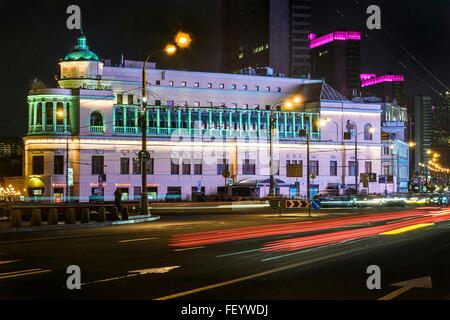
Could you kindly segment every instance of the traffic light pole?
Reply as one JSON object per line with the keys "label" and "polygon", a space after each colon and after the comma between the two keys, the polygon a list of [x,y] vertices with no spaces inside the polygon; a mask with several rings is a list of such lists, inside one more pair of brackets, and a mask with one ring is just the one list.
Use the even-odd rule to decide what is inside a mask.
{"label": "traffic light pole", "polygon": [[140,155],[141,167],[141,191],[140,214],[143,215],[149,215],[148,193],[147,190],[147,163],[148,159],[143,155],[147,155],[147,72],[146,68],[147,60],[144,64],[143,70],[142,83],[142,118],[141,122],[142,132],[142,151]]}

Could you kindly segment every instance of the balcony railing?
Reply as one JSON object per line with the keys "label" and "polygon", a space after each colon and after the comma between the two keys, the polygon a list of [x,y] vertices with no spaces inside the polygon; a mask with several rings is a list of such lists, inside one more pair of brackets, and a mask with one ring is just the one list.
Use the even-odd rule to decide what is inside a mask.
{"label": "balcony railing", "polygon": [[90,132],[93,133],[104,133],[105,131],[104,127],[102,126],[91,126],[90,128]]}

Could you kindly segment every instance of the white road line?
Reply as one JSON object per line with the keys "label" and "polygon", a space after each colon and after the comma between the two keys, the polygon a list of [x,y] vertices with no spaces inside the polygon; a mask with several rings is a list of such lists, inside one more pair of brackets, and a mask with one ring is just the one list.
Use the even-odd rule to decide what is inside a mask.
{"label": "white road line", "polygon": [[13,278],[29,276],[39,274],[45,273],[52,272],[52,270],[32,269],[30,270],[25,270],[7,273],[4,273],[0,274],[0,280],[9,279]]}
{"label": "white road line", "polygon": [[233,256],[249,253],[251,253],[261,251],[261,249],[259,248],[257,249],[251,250],[239,252],[229,254],[221,255],[217,256],[217,258],[221,258]]}
{"label": "white road line", "polygon": [[0,265],[8,264],[22,261],[20,260],[12,260],[10,261],[0,261]]}
{"label": "white road line", "polygon": [[181,249],[174,250],[174,252],[180,252],[191,251],[196,250],[203,249],[206,247],[201,246],[203,247],[195,247],[191,248]]}
{"label": "white road line", "polygon": [[125,243],[142,242],[147,241],[158,240],[158,238],[142,238],[140,239],[134,239],[119,241],[118,243]]}

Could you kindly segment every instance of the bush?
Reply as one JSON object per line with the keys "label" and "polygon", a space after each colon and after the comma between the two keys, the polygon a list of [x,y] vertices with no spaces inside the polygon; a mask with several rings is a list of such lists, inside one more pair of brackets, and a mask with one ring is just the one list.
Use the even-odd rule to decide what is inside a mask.
{"label": "bush", "polygon": [[20,228],[22,225],[22,215],[21,210],[13,210],[11,214],[11,218],[10,227],[13,228]]}
{"label": "bush", "polygon": [[74,208],[70,208],[66,211],[65,218],[65,224],[76,224],[76,215],[75,210]]}
{"label": "bush", "polygon": [[59,221],[59,218],[57,209],[54,209],[54,208],[49,211],[48,220],[48,225],[58,225]]}
{"label": "bush", "polygon": [[106,209],[104,207],[100,207],[102,208],[99,208],[98,217],[97,221],[100,223],[106,222]]}
{"label": "bush", "polygon": [[34,227],[38,227],[42,225],[42,214],[40,209],[33,209],[32,211],[31,222],[31,226]]}
{"label": "bush", "polygon": [[81,214],[81,222],[82,224],[86,224],[90,222],[90,212],[89,208],[83,208]]}

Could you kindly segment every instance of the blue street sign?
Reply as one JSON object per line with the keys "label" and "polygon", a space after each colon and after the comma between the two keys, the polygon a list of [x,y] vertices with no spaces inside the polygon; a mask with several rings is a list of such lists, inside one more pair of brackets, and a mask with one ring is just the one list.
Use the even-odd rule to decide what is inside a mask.
{"label": "blue street sign", "polygon": [[318,200],[315,200],[311,201],[311,208],[315,210],[320,210],[321,208],[321,202]]}

